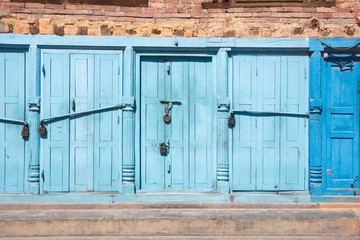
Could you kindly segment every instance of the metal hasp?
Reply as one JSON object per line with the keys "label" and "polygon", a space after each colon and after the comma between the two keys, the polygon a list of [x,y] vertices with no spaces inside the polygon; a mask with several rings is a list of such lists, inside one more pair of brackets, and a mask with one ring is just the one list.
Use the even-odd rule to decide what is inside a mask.
{"label": "metal hasp", "polygon": [[168,151],[168,148],[170,148],[170,144],[169,143],[167,144],[163,142],[159,144],[160,148],[160,154],[163,155],[167,155]]}
{"label": "metal hasp", "polygon": [[352,70],[354,66],[354,64],[352,60],[350,60],[343,62],[343,60],[339,58],[338,61],[338,65],[332,65],[332,67],[339,67],[341,72],[342,71]]}
{"label": "metal hasp", "polygon": [[125,107],[124,105],[120,104],[112,106],[99,108],[85,111],[72,113],[56,116],[42,119],[40,122],[39,127],[39,131],[38,131],[40,135],[45,136],[47,133],[46,126],[45,122],[49,122],[61,119],[74,117],[87,115],[103,111],[114,109],[121,109]]}
{"label": "metal hasp", "polygon": [[[172,101],[164,100],[160,100],[160,103],[163,104],[167,104],[165,107],[165,114],[163,115],[163,119],[166,124],[167,124],[171,122],[171,117],[169,113],[170,113],[171,109],[172,109],[174,104],[181,104],[181,102],[179,101]],[[168,105],[168,104],[170,104],[170,108]]]}
{"label": "metal hasp", "polygon": [[11,123],[24,125],[23,126],[23,128],[21,132],[21,136],[24,138],[28,138],[30,134],[29,129],[29,124],[25,121],[12,119],[4,118],[0,118],[0,121]]}

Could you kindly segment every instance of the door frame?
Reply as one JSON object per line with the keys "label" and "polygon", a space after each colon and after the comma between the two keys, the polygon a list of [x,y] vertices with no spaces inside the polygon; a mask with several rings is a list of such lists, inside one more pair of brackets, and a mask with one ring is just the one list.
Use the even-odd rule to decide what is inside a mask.
{"label": "door frame", "polygon": [[[67,48],[61,49],[54,47],[47,48],[39,48],[40,54],[40,62],[38,66],[38,74],[40,75],[39,88],[39,95],[42,97],[44,76],[42,72],[42,69],[44,65],[44,53],[57,53],[78,54],[93,54],[100,53],[119,54],[119,67],[120,74],[118,75],[119,83],[118,96],[120,105],[122,100],[124,79],[123,69],[124,69],[123,62],[124,64],[124,53],[123,48],[108,49],[106,48],[103,49],[99,48],[90,48],[86,47],[79,49],[75,48]],[[123,114],[119,114],[119,130],[118,128],[119,136],[119,164],[118,175],[119,187],[118,191],[120,191],[121,182],[122,178],[122,160],[123,138]],[[40,177],[40,193],[48,193],[44,189],[44,179],[43,175],[44,167],[44,162],[43,145],[40,137],[39,153]],[[40,107],[39,116],[41,120],[44,117]],[[44,99],[40,97],[40,106],[42,106]],[[69,84],[70,82],[71,74],[69,70]],[[62,193],[71,193],[71,191],[67,192]],[[69,65],[70,63],[70,57],[69,59]],[[70,184],[70,179],[69,180],[69,186]],[[70,178],[70,173],[68,177]],[[69,139],[70,141],[70,134]]]}
{"label": "door frame", "polygon": [[211,164],[211,168],[212,190],[173,190],[169,189],[163,190],[145,190],[141,189],[141,125],[141,111],[137,108],[140,108],[141,104],[141,57],[158,57],[169,58],[174,57],[203,58],[207,58],[211,59],[213,73],[212,74],[212,86],[213,98],[209,105],[212,110],[211,113],[213,117],[212,119],[216,119],[216,95],[217,97],[216,88],[216,74],[217,52],[209,49],[200,51],[186,52],[181,52],[179,48],[174,49],[161,49],[157,51],[149,51],[142,49],[134,49],[135,55],[134,74],[135,72],[135,102],[138,103],[135,115],[135,180],[136,192],[170,192],[174,193],[181,192],[216,192],[216,124],[216,120],[213,120],[211,124],[212,129],[211,134],[211,154],[210,158]]}

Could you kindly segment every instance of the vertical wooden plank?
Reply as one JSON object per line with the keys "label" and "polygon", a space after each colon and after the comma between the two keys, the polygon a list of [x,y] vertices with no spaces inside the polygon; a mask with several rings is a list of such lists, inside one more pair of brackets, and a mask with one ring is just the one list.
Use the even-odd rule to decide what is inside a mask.
{"label": "vertical wooden plank", "polygon": [[[233,129],[233,158],[232,162],[233,166],[233,190],[255,190],[256,184],[255,180],[256,170],[256,160],[255,156],[256,152],[256,116],[241,114],[242,115],[235,114],[236,122],[237,123]],[[256,74],[256,56],[241,56],[234,56],[233,79],[233,109],[250,110],[256,110],[256,93],[257,89]]]}
{"label": "vertical wooden plank", "polygon": [[[93,191],[93,140],[94,118],[94,114],[71,118],[70,131],[70,182],[71,191]],[[72,112],[79,112],[94,109],[94,102],[93,98],[94,90],[94,54],[70,54],[70,86],[70,99],[75,101],[75,110],[69,110]]]}
{"label": "vertical wooden plank", "polygon": [[164,124],[165,130],[165,141],[170,143],[169,155],[165,159],[165,173],[167,177],[166,180],[166,188],[173,189],[181,189],[190,188],[189,183],[189,162],[191,155],[189,159],[189,140],[188,136],[189,122],[189,82],[190,78],[189,67],[189,60],[182,58],[173,58],[169,61],[165,62],[166,66],[168,63],[171,71],[166,74],[165,83],[165,96],[166,100],[171,100],[180,101],[181,105],[174,105],[170,113],[171,119],[171,123],[167,124]]}
{"label": "vertical wooden plank", "polygon": [[[280,120],[279,116],[259,115],[258,118],[258,139],[260,139],[258,152],[257,165],[257,190],[278,190],[279,182],[279,157],[280,138],[279,134],[280,124]],[[258,92],[257,101],[258,109],[265,111],[280,111],[280,57],[267,57],[258,57],[258,85],[260,88]]]}
{"label": "vertical wooden plank", "polygon": [[[119,115],[119,109],[107,111],[94,114],[94,191],[119,191],[119,181],[118,177],[119,167],[119,125],[118,121]],[[94,96],[94,107],[96,108],[112,106],[118,104],[119,98],[119,55],[115,54],[95,54],[95,80],[94,87],[95,91]]]}
{"label": "vertical wooden plank", "polygon": [[165,161],[164,157],[160,155],[159,144],[160,143],[165,141],[163,121],[162,117],[164,113],[164,105],[160,104],[160,100],[164,99],[165,90],[164,85],[166,69],[164,61],[162,59],[152,58],[141,59],[141,189],[164,189],[165,185]]}
{"label": "vertical wooden plank", "polygon": [[[69,138],[69,119],[65,119],[50,123],[47,127],[48,133],[47,137],[41,139],[44,176],[44,186],[43,191],[48,192],[58,192],[69,191]],[[51,53],[45,52],[43,55],[43,62],[45,74],[42,74],[42,91],[41,118],[45,118],[65,114],[69,112],[69,58],[69,54],[65,53]]]}
{"label": "vertical wooden plank", "polygon": [[[0,122],[0,192],[20,192],[24,191],[24,141],[21,136],[21,132],[22,126],[17,124],[12,123]],[[25,116],[24,107],[25,76],[24,61],[24,53],[12,53],[0,53],[0,117],[13,119],[24,120]]]}
{"label": "vertical wooden plank", "polygon": [[[279,190],[305,190],[305,163],[306,159],[305,142],[305,136],[307,125],[307,119],[295,116],[281,116],[280,143],[280,183]],[[306,112],[307,106],[307,79],[305,76],[305,57],[295,56],[283,56],[281,59],[281,111],[286,112]]]}
{"label": "vertical wooden plank", "polygon": [[[211,125],[209,107],[211,100],[211,94],[212,72],[211,61],[208,59],[192,59],[188,61],[190,65],[189,80],[189,108],[190,130],[189,135],[190,137],[189,141],[190,145],[189,152],[190,150],[190,180],[191,178],[190,187],[194,189],[208,190],[211,189],[211,153],[209,140],[211,137]],[[187,132],[185,128],[183,132]]]}

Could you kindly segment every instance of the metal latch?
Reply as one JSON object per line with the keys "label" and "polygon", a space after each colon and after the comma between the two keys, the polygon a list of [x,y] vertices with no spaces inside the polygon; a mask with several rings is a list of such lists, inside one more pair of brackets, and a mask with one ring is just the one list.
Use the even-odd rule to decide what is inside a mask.
{"label": "metal latch", "polygon": [[[179,101],[175,101],[161,100],[160,103],[162,104],[166,104],[165,109],[165,114],[163,115],[163,119],[166,124],[170,123],[171,121],[171,119],[170,112],[173,107],[174,104],[181,104],[181,102]],[[170,108],[169,106],[170,103]]]}
{"label": "metal latch", "polygon": [[29,124],[25,121],[12,119],[4,118],[0,118],[0,122],[6,122],[15,124],[19,124],[23,125],[22,131],[21,132],[21,136],[24,138],[28,138],[30,134],[29,129]]}
{"label": "metal latch", "polygon": [[[56,116],[42,119],[40,122],[38,131],[40,135],[45,136],[46,136],[47,132],[45,125],[46,125],[45,122],[50,122],[63,119],[66,118],[71,118],[77,116],[85,116],[87,115],[96,113],[110,110],[115,109],[123,109],[124,107],[124,105],[119,104],[113,106],[98,108],[94,109],[85,111],[72,113]],[[74,104],[74,110],[75,108],[75,102]]]}

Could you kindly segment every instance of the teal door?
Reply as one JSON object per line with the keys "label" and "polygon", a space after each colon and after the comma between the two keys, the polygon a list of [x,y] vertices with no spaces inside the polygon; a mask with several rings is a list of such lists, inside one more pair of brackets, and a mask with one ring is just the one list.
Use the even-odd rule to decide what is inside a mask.
{"label": "teal door", "polygon": [[[120,159],[119,151],[120,147],[119,138],[120,115],[119,110],[110,110],[47,122],[48,135],[41,139],[43,171],[43,191],[47,192],[108,191],[119,191],[119,171]],[[119,104],[120,65],[119,60],[119,54],[111,53],[77,53],[55,52],[43,52],[42,96],[41,119],[71,113],[81,112]]]}
{"label": "teal door", "polygon": [[[0,118],[4,118],[18,120],[25,120],[25,102],[24,98],[25,86],[25,73],[24,68],[25,58],[24,53],[20,53],[0,52]],[[24,141],[21,135],[22,125],[11,123],[6,121],[0,120],[0,192],[24,192]]]}
{"label": "teal door", "polygon": [[326,190],[330,192],[333,191],[340,193],[339,191],[350,190],[350,194],[353,194],[353,188],[359,189],[360,164],[359,145],[359,95],[360,73],[360,62],[355,59],[332,59],[324,62],[324,84],[323,92],[325,100],[323,112],[324,122],[323,134],[324,150],[325,148],[323,175],[325,178]]}
{"label": "teal door", "polygon": [[[213,102],[212,73],[211,59],[203,58],[151,58],[144,57],[141,61],[141,158],[140,162],[141,180],[141,189],[152,190],[172,189],[177,190],[189,189],[196,190],[212,190],[212,172],[211,133],[213,117],[212,118],[211,103]],[[161,154],[160,143],[166,144],[167,153]],[[167,111],[172,119],[166,123],[163,116]]]}
{"label": "teal door", "polygon": [[[277,115],[273,112],[292,113],[306,113],[308,109],[308,96],[307,57],[299,56],[258,56],[236,55],[233,59],[232,110],[239,110],[243,112],[235,115],[236,124],[232,131],[232,177],[233,191],[270,191],[293,190],[304,190],[308,157],[308,148],[307,144],[308,123],[305,117],[282,115]],[[250,112],[244,114],[244,109]],[[256,114],[251,113],[253,110]]]}

